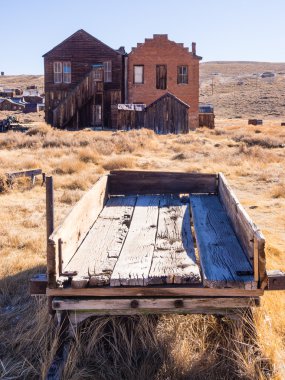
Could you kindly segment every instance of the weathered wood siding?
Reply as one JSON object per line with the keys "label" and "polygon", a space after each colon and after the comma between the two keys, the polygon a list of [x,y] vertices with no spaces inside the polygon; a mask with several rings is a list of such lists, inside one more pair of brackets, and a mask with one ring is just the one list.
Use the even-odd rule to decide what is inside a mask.
{"label": "weathered wood siding", "polygon": [[214,129],[215,127],[215,122],[214,124],[215,117],[214,113],[199,113],[199,126],[201,127],[205,126],[211,129]]}
{"label": "weathered wood siding", "polygon": [[[104,84],[104,91],[106,95],[103,102],[104,118],[104,124],[110,126],[111,122],[111,108],[112,100],[122,102],[124,96],[123,92],[124,86],[123,78],[124,66],[124,55],[114,50],[83,30],[79,30],[53,49],[44,55],[45,77],[46,111],[46,122],[53,124],[53,111],[59,104],[84,78],[90,71],[95,64],[101,64],[106,61],[112,61],[112,81]],[[71,62],[71,84],[61,83],[54,83],[53,63],[57,61],[66,61]],[[88,107],[84,110],[80,110],[80,122],[90,123],[91,113]],[[113,91],[117,93],[116,97],[112,96]]]}
{"label": "weathered wood siding", "polygon": [[166,134],[171,133],[176,134],[189,132],[189,119],[188,114],[189,106],[178,99],[178,98],[168,93],[149,105],[145,110],[145,127],[153,130],[159,134]]}

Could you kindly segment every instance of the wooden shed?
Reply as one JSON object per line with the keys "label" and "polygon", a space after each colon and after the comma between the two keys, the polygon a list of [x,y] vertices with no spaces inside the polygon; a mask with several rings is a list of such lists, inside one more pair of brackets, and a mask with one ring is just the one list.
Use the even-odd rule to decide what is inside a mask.
{"label": "wooden shed", "polygon": [[14,111],[18,110],[22,110],[26,107],[25,106],[24,104],[17,103],[13,101],[10,99],[1,99],[0,97],[0,110]]}
{"label": "wooden shed", "polygon": [[190,106],[172,94],[168,92],[147,106],[145,110],[145,128],[152,129],[159,134],[166,134],[171,133],[176,134],[189,132],[189,119],[188,114]]}
{"label": "wooden shed", "polygon": [[214,129],[215,127],[214,119],[215,121],[214,109],[212,105],[210,104],[200,104],[199,107],[199,126],[202,127],[204,126],[210,128],[210,129]]}

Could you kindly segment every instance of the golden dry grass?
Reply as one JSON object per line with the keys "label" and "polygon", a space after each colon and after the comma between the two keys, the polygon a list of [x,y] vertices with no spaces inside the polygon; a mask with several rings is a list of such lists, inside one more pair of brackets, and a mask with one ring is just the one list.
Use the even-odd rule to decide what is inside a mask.
{"label": "golden dry grass", "polygon": [[[272,120],[259,127],[247,126],[245,120],[218,120],[216,130],[199,129],[184,136],[171,135],[158,136],[147,130],[124,132],[94,132],[88,131],[70,132],[56,131],[43,124],[34,125],[27,133],[9,132],[0,136],[0,162],[2,173],[39,166],[47,173],[53,173],[55,185],[55,225],[59,224],[73,205],[104,171],[116,168],[130,168],[161,170],[209,172],[224,172],[240,200],[265,235],[268,267],[285,270],[284,258],[285,246],[284,185],[285,149],[280,146],[285,143],[285,130]],[[285,292],[267,294],[262,298],[261,307],[253,310],[253,317],[244,316],[244,323],[223,318],[197,315],[190,316],[132,317],[101,317],[85,323],[72,344],[65,369],[65,379],[285,379]],[[45,271],[45,191],[38,179],[32,190],[26,181],[16,182],[13,189],[6,188],[0,195],[0,378],[39,379],[46,373],[56,346],[57,337],[44,300],[30,298],[28,294],[28,279],[33,273]]]}

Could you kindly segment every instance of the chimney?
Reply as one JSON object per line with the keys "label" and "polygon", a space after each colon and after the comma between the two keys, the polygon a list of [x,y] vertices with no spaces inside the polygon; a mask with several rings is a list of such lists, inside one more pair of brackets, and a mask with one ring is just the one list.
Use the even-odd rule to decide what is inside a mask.
{"label": "chimney", "polygon": [[195,55],[196,55],[196,43],[194,42],[192,42],[192,54]]}

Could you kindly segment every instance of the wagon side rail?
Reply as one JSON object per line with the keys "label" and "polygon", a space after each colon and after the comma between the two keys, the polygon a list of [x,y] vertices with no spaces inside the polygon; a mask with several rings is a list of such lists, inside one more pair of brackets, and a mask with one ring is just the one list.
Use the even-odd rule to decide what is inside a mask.
{"label": "wagon side rail", "polygon": [[[108,196],[108,175],[101,176],[93,187],[80,199],[65,218],[64,220],[52,234],[48,236],[47,243],[47,282],[49,288],[55,288],[56,287],[59,276],[64,275],[64,268],[74,254],[103,208]],[[53,189],[47,186],[47,199],[51,197],[50,193]],[[54,207],[47,204],[47,216],[53,214],[53,210],[48,210],[48,207]]]}
{"label": "wagon side rail", "polygon": [[159,194],[208,193],[217,193],[217,174],[197,173],[169,172],[141,171],[115,170],[110,172],[109,179],[109,191],[111,195],[148,194]]}
{"label": "wagon side rail", "polygon": [[256,225],[251,220],[248,214],[238,200],[222,173],[219,173],[218,178],[218,194],[230,220],[233,228],[238,238],[243,249],[252,265],[253,271],[254,279],[262,288],[267,281],[265,251],[265,239],[263,235]]}

